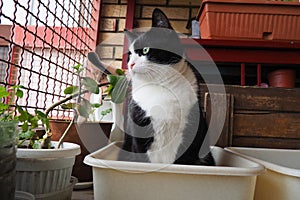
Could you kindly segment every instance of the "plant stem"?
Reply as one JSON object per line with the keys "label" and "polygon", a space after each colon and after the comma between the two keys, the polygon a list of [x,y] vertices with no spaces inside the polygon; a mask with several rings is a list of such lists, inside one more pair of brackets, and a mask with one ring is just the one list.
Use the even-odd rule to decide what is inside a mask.
{"label": "plant stem", "polygon": [[[49,113],[56,107],[74,98],[80,96],[78,95],[84,94],[90,91],[86,90],[85,90],[83,91],[80,92],[80,91],[73,94],[57,102],[52,105],[47,109],[46,109],[45,113],[47,117]],[[97,85],[100,87],[105,86],[109,84],[108,82],[104,83]]]}
{"label": "plant stem", "polygon": [[[87,90],[81,91],[81,89],[80,88],[78,92],[71,95],[55,103],[51,106],[45,111],[46,116],[56,107],[72,99],[88,92],[90,92]],[[57,148],[60,148],[61,144],[63,143],[64,139],[66,136],[71,127],[74,123],[75,121],[75,117],[73,117],[71,121],[61,137],[60,138],[58,142]],[[100,87],[110,84],[108,83],[103,83],[101,84],[97,85]]]}
{"label": "plant stem", "polygon": [[60,147],[63,142],[63,141],[71,127],[74,123],[75,119],[76,118],[73,118],[66,129],[63,134],[60,138],[58,142],[57,149],[60,148]]}

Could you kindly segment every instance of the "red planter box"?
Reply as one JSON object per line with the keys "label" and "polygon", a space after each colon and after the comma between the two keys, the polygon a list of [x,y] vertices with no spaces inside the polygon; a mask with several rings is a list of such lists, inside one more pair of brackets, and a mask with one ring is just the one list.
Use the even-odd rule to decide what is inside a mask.
{"label": "red planter box", "polygon": [[293,41],[300,40],[300,3],[294,2],[263,1],[253,0],[203,0],[197,17],[200,23],[201,38],[206,39],[235,39],[258,40],[286,40]]}

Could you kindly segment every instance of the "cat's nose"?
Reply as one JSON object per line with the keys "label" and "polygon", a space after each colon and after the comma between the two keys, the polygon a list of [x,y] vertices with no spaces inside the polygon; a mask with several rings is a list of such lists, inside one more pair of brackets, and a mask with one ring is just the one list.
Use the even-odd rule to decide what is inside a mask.
{"label": "cat's nose", "polygon": [[131,69],[134,67],[135,63],[132,63],[129,65]]}

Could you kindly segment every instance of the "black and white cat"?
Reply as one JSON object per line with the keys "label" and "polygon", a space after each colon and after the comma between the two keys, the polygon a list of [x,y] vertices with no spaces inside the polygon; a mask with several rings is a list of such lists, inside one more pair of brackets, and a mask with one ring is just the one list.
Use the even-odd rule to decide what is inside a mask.
{"label": "black and white cat", "polygon": [[124,30],[129,43],[128,71],[131,81],[127,102],[127,114],[125,126],[125,138],[121,153],[119,155],[119,159],[133,161],[159,163],[192,164],[205,165],[214,165],[214,160],[207,145],[203,152],[199,152],[207,131],[207,125],[202,113],[200,105],[200,99],[198,72],[184,59],[184,52],[178,36],[174,30],[165,14],[160,9],[154,9],[152,17],[152,28],[144,33],[135,33]]}

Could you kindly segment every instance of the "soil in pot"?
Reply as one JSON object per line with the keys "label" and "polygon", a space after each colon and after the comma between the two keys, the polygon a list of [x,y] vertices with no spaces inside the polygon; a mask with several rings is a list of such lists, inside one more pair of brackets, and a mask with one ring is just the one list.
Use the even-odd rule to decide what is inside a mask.
{"label": "soil in pot", "polygon": [[[79,144],[81,147],[81,154],[76,157],[75,163],[73,167],[72,176],[78,178],[78,182],[92,182],[92,168],[89,166],[83,163],[84,157],[94,151],[99,149],[106,145],[107,145],[112,125],[112,122],[96,123],[89,122],[78,126],[74,124],[69,131],[64,141]],[[50,125],[52,132],[52,140],[59,140],[64,131],[69,125],[69,121],[61,120],[51,120]]]}
{"label": "soil in pot", "polygon": [[296,75],[296,71],[291,69],[281,69],[269,73],[268,76],[268,80],[271,87],[288,88],[293,88],[295,87]]}

